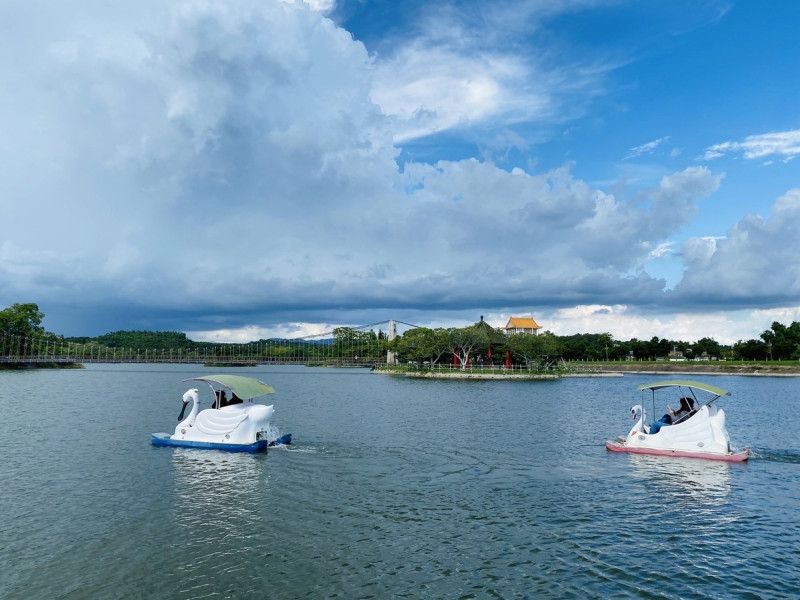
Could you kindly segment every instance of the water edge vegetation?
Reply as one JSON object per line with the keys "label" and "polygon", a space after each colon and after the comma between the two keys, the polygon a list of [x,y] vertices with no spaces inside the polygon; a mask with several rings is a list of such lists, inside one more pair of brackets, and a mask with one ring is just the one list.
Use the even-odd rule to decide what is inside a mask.
{"label": "water edge vegetation", "polygon": [[616,340],[608,333],[559,336],[551,332],[506,334],[502,329],[490,327],[483,319],[471,326],[459,328],[412,328],[390,341],[383,331],[362,331],[349,327],[337,327],[325,337],[309,337],[294,339],[264,339],[244,344],[227,344],[193,341],[181,332],[117,331],[94,337],[64,337],[45,330],[42,324],[45,315],[35,303],[25,303],[0,310],[0,355],[7,365],[49,367],[69,364],[69,357],[76,362],[194,362],[231,365],[288,362],[319,366],[380,366],[396,372],[426,370],[477,372],[500,370],[513,374],[549,373],[554,374],[636,371],[703,372],[786,372],[800,369],[800,323],[794,322],[787,326],[777,322],[757,338],[725,346],[710,338],[703,338],[694,343],[655,337],[648,340]]}

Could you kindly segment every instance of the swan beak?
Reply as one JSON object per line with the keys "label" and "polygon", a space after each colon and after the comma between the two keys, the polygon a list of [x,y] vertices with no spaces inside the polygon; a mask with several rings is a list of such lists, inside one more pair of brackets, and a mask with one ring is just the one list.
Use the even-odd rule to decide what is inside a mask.
{"label": "swan beak", "polygon": [[178,421],[180,421],[183,419],[186,407],[188,406],[188,401],[184,401],[183,404],[182,408],[178,417]]}

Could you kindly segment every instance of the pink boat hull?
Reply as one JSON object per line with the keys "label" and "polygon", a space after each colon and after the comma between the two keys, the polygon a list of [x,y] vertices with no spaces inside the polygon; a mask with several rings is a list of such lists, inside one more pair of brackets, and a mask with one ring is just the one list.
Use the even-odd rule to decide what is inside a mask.
{"label": "pink boat hull", "polygon": [[609,451],[617,452],[643,454],[690,458],[694,458],[730,462],[742,462],[748,460],[751,455],[750,449],[745,449],[735,453],[721,454],[681,451],[639,447],[629,447],[624,444],[607,440],[606,447]]}

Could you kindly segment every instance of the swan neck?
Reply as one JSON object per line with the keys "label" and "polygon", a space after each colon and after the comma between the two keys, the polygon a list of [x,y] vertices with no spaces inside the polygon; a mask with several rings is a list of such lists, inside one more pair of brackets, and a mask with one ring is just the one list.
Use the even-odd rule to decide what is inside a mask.
{"label": "swan neck", "polygon": [[184,402],[191,399],[193,405],[189,414],[186,419],[179,424],[179,426],[191,426],[194,422],[200,410],[200,403],[197,390],[190,390],[183,396]]}

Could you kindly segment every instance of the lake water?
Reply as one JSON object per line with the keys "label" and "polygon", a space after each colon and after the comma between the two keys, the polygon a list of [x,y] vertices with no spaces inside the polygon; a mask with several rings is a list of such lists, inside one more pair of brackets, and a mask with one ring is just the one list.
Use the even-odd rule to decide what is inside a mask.
{"label": "lake water", "polygon": [[377,375],[361,369],[270,367],[228,370],[260,378],[276,388],[274,425],[294,435],[294,446],[256,455],[150,446],[150,433],[173,430],[187,384],[181,379],[213,372],[198,366],[96,365],[80,371],[0,372],[3,453],[0,463],[0,599],[170,598],[341,598],[796,598],[800,587],[800,455],[799,378],[695,377],[733,392],[721,400],[734,446],[752,445],[756,455],[746,465],[618,454],[606,452],[603,442],[628,432],[631,405],[640,401],[637,385],[664,378],[649,376],[533,382],[420,381]]}

